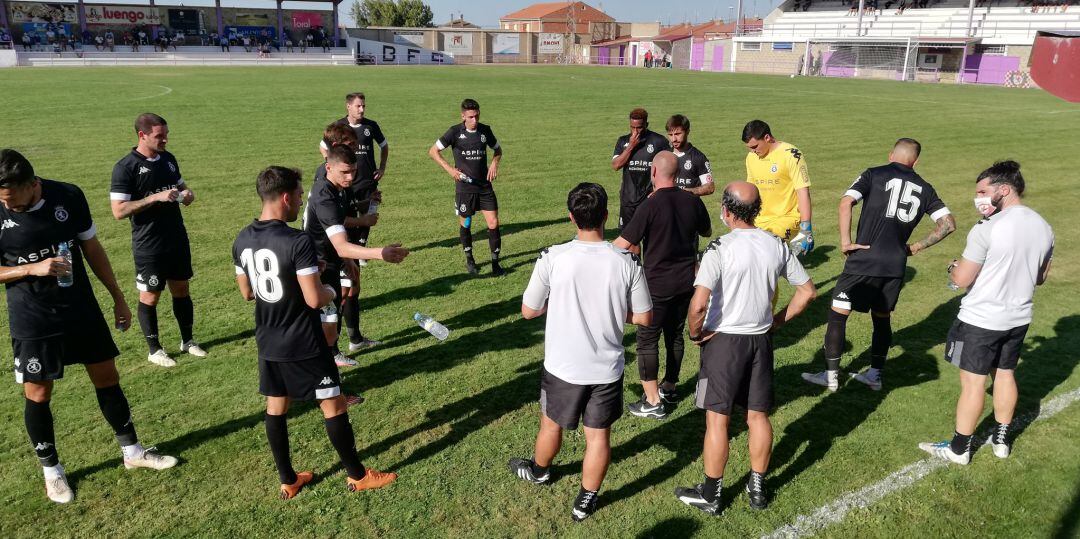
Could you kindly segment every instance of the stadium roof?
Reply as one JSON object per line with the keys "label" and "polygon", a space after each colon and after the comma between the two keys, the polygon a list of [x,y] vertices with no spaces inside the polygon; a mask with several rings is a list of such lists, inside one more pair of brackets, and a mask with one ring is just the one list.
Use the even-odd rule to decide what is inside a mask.
{"label": "stadium roof", "polygon": [[500,20],[554,20],[565,21],[566,13],[572,4],[576,4],[575,17],[581,22],[615,22],[614,18],[595,8],[579,1],[580,2],[558,2],[538,3],[501,17]]}

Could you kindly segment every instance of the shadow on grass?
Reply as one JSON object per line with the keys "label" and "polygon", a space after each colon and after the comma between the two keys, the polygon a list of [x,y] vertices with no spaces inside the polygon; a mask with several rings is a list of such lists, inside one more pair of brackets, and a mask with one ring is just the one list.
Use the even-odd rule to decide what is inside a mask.
{"label": "shadow on grass", "polygon": [[[503,237],[537,228],[542,228],[557,224],[569,224],[569,220],[565,218],[515,223],[500,223],[500,232]],[[456,247],[460,245],[458,236],[428,243],[415,247],[410,247],[411,253],[433,248],[447,248]],[[482,216],[477,215],[478,219],[474,218],[480,229],[474,232],[474,242],[481,237],[486,238],[487,230]]]}
{"label": "shadow on grass", "polygon": [[701,523],[697,520],[691,518],[681,517],[677,517],[664,520],[656,524],[647,530],[643,531],[636,536],[636,539],[647,539],[677,537],[690,537],[700,529]]}
{"label": "shadow on grass", "polygon": [[1080,483],[1078,483],[1074,493],[1073,498],[1069,506],[1064,512],[1058,522],[1053,534],[1053,539],[1071,539],[1080,536]]}

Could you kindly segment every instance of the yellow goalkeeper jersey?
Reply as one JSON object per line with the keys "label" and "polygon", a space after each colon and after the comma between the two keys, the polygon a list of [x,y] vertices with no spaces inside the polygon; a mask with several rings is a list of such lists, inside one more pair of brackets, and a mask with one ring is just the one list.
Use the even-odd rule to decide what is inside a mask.
{"label": "yellow goalkeeper jersey", "polygon": [[778,142],[766,158],[760,158],[753,152],[748,153],[745,160],[747,175],[747,181],[756,185],[761,195],[762,207],[758,220],[763,223],[785,217],[798,219],[799,213],[795,190],[810,187],[806,163],[801,152],[791,144],[784,142]]}

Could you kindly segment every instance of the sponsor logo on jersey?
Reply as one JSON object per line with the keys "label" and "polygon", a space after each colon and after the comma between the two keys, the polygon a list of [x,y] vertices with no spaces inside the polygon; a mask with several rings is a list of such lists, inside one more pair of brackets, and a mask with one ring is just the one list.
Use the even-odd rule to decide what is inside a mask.
{"label": "sponsor logo on jersey", "polygon": [[5,230],[11,228],[19,227],[18,223],[17,223],[10,219],[5,219],[1,225],[0,223],[0,230]]}
{"label": "sponsor logo on jersey", "polygon": [[461,133],[458,138],[461,139],[465,139],[467,138],[465,133]]}
{"label": "sponsor logo on jersey", "polygon": [[690,171],[692,168],[692,164],[690,161],[686,161],[684,164],[684,169],[688,171]]}
{"label": "sponsor logo on jersey", "polygon": [[168,163],[168,164],[170,171],[174,173],[177,171],[176,168],[175,164],[171,162]]}
{"label": "sponsor logo on jersey", "polygon": [[778,172],[778,166],[775,164],[773,164],[770,169],[772,173],[774,173]]}
{"label": "sponsor logo on jersey", "polygon": [[481,133],[480,138],[481,143],[486,143],[486,135],[482,134]]}
{"label": "sponsor logo on jersey", "polygon": [[364,136],[366,137],[370,137],[371,135],[371,133],[369,129],[365,128],[364,132]]}
{"label": "sponsor logo on jersey", "polygon": [[35,357],[31,357],[27,362],[25,369],[26,372],[30,374],[37,374],[41,372],[42,366],[39,359]]}
{"label": "sponsor logo on jersey", "polygon": [[59,222],[66,222],[69,217],[69,212],[62,206],[57,206],[54,211],[54,215],[55,219]]}
{"label": "sponsor logo on jersey", "polygon": [[144,174],[148,173],[152,170],[151,169],[145,166],[140,166],[139,171],[138,169],[138,174]]}
{"label": "sponsor logo on jersey", "polygon": [[654,153],[655,149],[654,145],[649,143],[646,149],[648,153]]}

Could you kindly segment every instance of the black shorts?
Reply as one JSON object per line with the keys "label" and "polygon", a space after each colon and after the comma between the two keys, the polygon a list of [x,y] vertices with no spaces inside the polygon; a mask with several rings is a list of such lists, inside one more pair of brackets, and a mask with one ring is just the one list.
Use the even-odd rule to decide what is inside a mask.
{"label": "black shorts", "polygon": [[259,360],[259,393],[268,397],[288,397],[294,400],[325,400],[341,395],[339,371],[334,361],[328,354],[314,359],[288,362],[279,362]]}
{"label": "black shorts", "polygon": [[16,383],[56,380],[63,378],[64,366],[76,364],[94,364],[114,359],[119,355],[119,351],[112,338],[109,327],[100,312],[97,316],[70,326],[63,335],[38,339],[12,339]]}
{"label": "black shorts", "polygon": [[457,191],[455,207],[456,215],[460,217],[468,217],[473,215],[478,211],[498,211],[498,205],[497,198],[493,189],[489,188],[478,192],[469,192]]}
{"label": "black shorts", "polygon": [[[340,308],[342,300],[342,280],[346,279],[343,267],[339,264],[328,264],[320,275],[320,280],[322,284],[329,285],[334,289],[335,295],[334,303],[336,308]],[[320,319],[322,323],[337,323],[339,318],[337,313],[330,315],[320,312]]]}
{"label": "black shorts", "polygon": [[623,413],[622,377],[617,381],[608,384],[588,385],[580,385],[567,382],[551,374],[544,369],[542,373],[540,400],[541,412],[561,427],[570,430],[576,430],[580,419],[585,428],[608,429]]}
{"label": "black shorts", "polygon": [[997,369],[1012,370],[1016,368],[1025,336],[1028,329],[1028,325],[1001,331],[985,329],[956,320],[948,332],[945,354],[945,359],[961,369],[979,375],[987,375]]}
{"label": "black shorts", "polygon": [[838,279],[832,294],[832,307],[840,309],[865,313],[869,311],[888,313],[894,311],[902,288],[904,284],[903,278],[876,277],[842,273]]}
{"label": "black shorts", "polygon": [[620,208],[619,215],[618,230],[621,231],[625,226],[629,224],[641,203],[634,205],[621,205]]}
{"label": "black shorts", "polygon": [[138,290],[142,291],[159,292],[165,290],[167,281],[187,281],[193,277],[193,272],[189,244],[185,242],[169,252],[135,257],[136,285]]}
{"label": "black shorts", "polygon": [[751,335],[740,335],[717,333],[701,349],[701,367],[696,393],[696,407],[730,416],[735,405],[748,410],[767,412],[772,408],[774,400],[772,383],[774,367],[772,339],[771,334]]}

